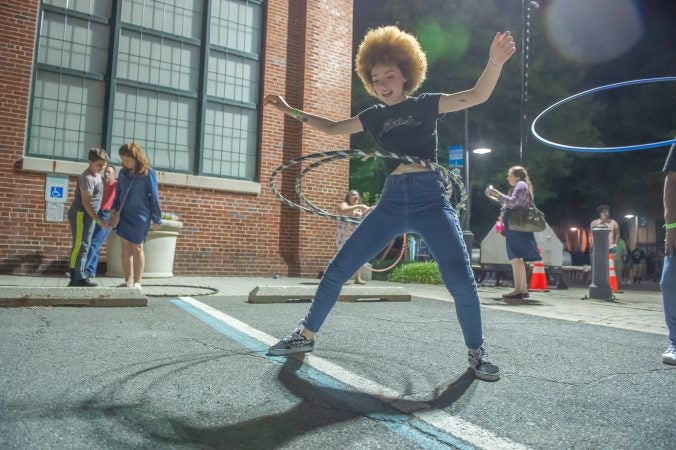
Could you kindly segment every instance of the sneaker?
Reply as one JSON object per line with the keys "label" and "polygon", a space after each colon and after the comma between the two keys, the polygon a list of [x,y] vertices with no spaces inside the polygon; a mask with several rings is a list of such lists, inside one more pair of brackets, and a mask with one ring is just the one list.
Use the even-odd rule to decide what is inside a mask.
{"label": "sneaker", "polygon": [[134,283],[133,284],[133,288],[140,290],[142,290],[142,287],[140,283],[136,282]]}
{"label": "sneaker", "polygon": [[662,362],[666,364],[672,365],[676,365],[676,344],[671,344],[667,350],[662,354]]}
{"label": "sneaker", "polygon": [[84,278],[76,281],[71,281],[68,285],[68,287],[96,287],[97,285],[96,283],[92,282],[88,279]]}
{"label": "sneaker", "polygon": [[127,281],[126,283],[126,287],[129,288],[133,288],[134,286],[134,285],[133,281]]}
{"label": "sneaker", "polygon": [[480,348],[476,349],[468,349],[468,361],[469,365],[474,371],[476,377],[485,381],[496,381],[499,379],[500,373],[499,367],[491,363],[489,360],[485,342],[484,342]]}
{"label": "sneaker", "polygon": [[300,334],[300,329],[296,329],[293,333],[285,337],[279,342],[268,349],[268,355],[286,355],[296,353],[313,351],[314,345],[314,339],[307,339]]}

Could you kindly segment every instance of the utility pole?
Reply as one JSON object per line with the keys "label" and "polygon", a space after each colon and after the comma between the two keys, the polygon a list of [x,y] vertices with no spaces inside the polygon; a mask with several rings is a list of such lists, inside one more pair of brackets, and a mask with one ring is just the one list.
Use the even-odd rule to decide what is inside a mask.
{"label": "utility pole", "polygon": [[528,98],[528,81],[530,42],[531,11],[538,9],[540,5],[536,1],[530,0],[522,0],[522,20],[521,47],[522,77],[521,105],[520,112],[520,144],[519,159],[522,166],[526,167],[528,163],[528,138],[529,134],[527,118],[528,110],[527,106]]}
{"label": "utility pole", "polygon": [[464,111],[464,142],[463,146],[464,158],[464,166],[465,172],[464,181],[467,194],[466,210],[462,217],[462,223],[463,237],[471,262],[472,254],[472,249],[474,236],[470,229],[471,203],[472,195],[470,175],[470,160],[469,137],[469,112],[467,108]]}

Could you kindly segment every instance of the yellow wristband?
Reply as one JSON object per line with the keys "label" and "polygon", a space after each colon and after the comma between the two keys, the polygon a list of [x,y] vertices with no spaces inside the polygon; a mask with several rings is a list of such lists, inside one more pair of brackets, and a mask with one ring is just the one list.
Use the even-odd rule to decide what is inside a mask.
{"label": "yellow wristband", "polygon": [[292,114],[293,118],[297,120],[300,120],[300,112],[299,110],[294,108]]}
{"label": "yellow wristband", "polygon": [[663,225],[666,230],[670,230],[676,228],[676,222],[668,224]]}

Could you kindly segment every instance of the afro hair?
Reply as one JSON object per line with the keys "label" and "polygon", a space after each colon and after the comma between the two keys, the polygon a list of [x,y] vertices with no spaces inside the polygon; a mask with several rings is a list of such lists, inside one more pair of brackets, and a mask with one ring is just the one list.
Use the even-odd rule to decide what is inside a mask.
{"label": "afro hair", "polygon": [[369,30],[360,44],[355,61],[356,70],[367,92],[377,98],[377,94],[374,89],[371,74],[372,68],[378,64],[394,64],[401,70],[403,77],[407,80],[404,86],[404,93],[408,95],[416,91],[425,79],[427,70],[427,58],[415,36],[401,30],[395,26],[386,26]]}

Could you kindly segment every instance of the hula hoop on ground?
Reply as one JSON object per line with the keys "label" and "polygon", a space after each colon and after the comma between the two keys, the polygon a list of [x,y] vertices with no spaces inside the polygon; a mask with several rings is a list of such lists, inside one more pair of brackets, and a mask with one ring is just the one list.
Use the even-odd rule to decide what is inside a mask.
{"label": "hula hoop on ground", "polygon": [[626,86],[661,82],[676,81],[676,76],[671,76],[667,77],[662,77],[632,80],[596,87],[573,95],[557,102],[542,111],[533,121],[531,127],[531,132],[536,139],[546,145],[558,149],[579,152],[619,152],[641,150],[661,147],[676,143],[676,138],[669,140],[637,145],[609,147],[582,147],[566,145],[554,142],[546,139],[539,135],[536,130],[536,126],[537,122],[542,116],[556,108],[575,99],[594,93]]}

